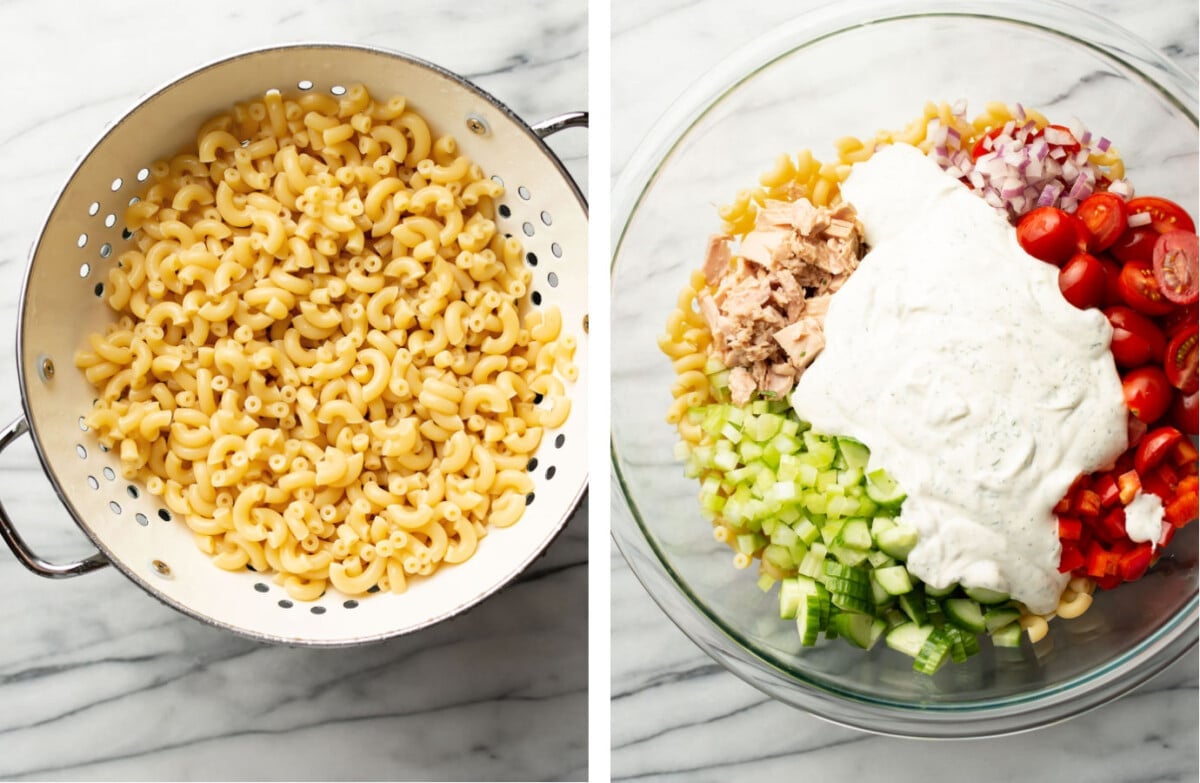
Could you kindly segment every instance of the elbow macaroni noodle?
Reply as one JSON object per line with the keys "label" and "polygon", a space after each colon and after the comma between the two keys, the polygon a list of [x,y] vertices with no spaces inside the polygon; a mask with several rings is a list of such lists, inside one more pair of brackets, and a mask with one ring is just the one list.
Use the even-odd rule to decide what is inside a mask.
{"label": "elbow macaroni noodle", "polygon": [[574,336],[563,334],[555,306],[520,314],[530,279],[519,242],[496,231],[495,202],[504,190],[399,96],[377,103],[361,84],[337,98],[310,92],[294,99],[273,92],[204,123],[193,150],[151,165],[152,182],[124,216],[134,244],[109,272],[108,304],[121,315],[104,335],[91,335],[75,361],[100,395],[86,422],[105,446],[117,449],[125,478],[140,480],[189,526],[199,546],[220,568],[277,571],[276,580],[296,600],[316,600],[329,585],[354,596],[373,588],[404,593],[411,579],[469,559],[489,529],[517,523],[534,485],[525,470],[546,429],[561,426],[571,408],[562,380],[575,379]]}
{"label": "elbow macaroni noodle", "polygon": [[[999,102],[987,103],[983,112],[969,121],[955,114],[951,104],[927,102],[922,114],[900,130],[879,130],[872,139],[842,138],[835,141],[836,162],[822,163],[807,149],[794,157],[782,153],[771,170],[760,175],[758,187],[739,191],[731,203],[717,209],[725,234],[742,239],[754,228],[759,208],[769,199],[791,201],[806,197],[816,206],[831,206],[840,201],[840,186],[856,163],[869,159],[877,147],[894,143],[912,144],[928,154],[933,144],[926,136],[936,121],[959,132],[963,149],[969,149],[990,129],[1014,120],[1014,109]],[[677,377],[671,389],[673,400],[664,418],[676,427],[682,442],[692,446],[702,445],[708,437],[688,414],[688,410],[716,402],[704,371],[710,355],[711,332],[699,308],[696,295],[709,288],[703,272],[695,269],[681,290],[657,345],[671,361]],[[1091,605],[1095,582],[1078,576],[1064,590],[1056,610],[1048,615],[1035,615],[1022,606],[1021,624],[1033,642],[1039,641],[1048,631],[1048,621],[1054,617],[1075,618],[1083,614]],[[751,566],[752,558],[736,550],[735,536],[719,517],[714,518],[714,539],[735,549],[734,566],[741,569]],[[1115,146],[1092,156],[1091,162],[1105,168],[1112,179],[1124,177],[1124,164]],[[1025,116],[1041,128],[1049,121],[1038,112],[1025,108]],[[768,562],[758,557],[760,570],[776,578],[784,576]]]}

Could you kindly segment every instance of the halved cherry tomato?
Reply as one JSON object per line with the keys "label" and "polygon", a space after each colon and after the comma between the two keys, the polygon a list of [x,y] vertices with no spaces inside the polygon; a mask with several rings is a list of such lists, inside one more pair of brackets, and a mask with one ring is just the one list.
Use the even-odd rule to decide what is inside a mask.
{"label": "halved cherry tomato", "polygon": [[1200,392],[1194,392],[1190,394],[1177,393],[1169,409],[1168,421],[1183,432],[1192,435],[1200,435]]}
{"label": "halved cherry tomato", "polygon": [[1156,242],[1153,253],[1153,268],[1156,282],[1163,295],[1173,303],[1185,305],[1195,303],[1200,297],[1200,240],[1194,232],[1173,231],[1162,234]]}
{"label": "halved cherry tomato", "polygon": [[1165,233],[1174,230],[1184,230],[1195,233],[1196,229],[1194,222],[1185,210],[1179,205],[1167,199],[1158,197],[1139,197],[1130,200],[1126,206],[1129,215],[1144,213],[1150,214],[1152,221],[1150,226],[1159,233]]}
{"label": "halved cherry tomato", "polygon": [[1153,248],[1160,233],[1150,226],[1126,229],[1116,242],[1109,248],[1109,252],[1116,258],[1122,262],[1133,260],[1140,260],[1151,261],[1153,253]]}
{"label": "halved cherry tomato", "polygon": [[1127,212],[1125,202],[1121,197],[1109,192],[1097,192],[1086,198],[1078,207],[1075,214],[1083,223],[1088,232],[1088,252],[1095,253],[1106,250],[1118,240],[1127,228]]}
{"label": "halved cherry tomato", "polygon": [[1165,349],[1164,367],[1166,376],[1171,385],[1179,389],[1185,394],[1195,393],[1200,386],[1200,360],[1198,360],[1198,342],[1200,342],[1200,325],[1194,325],[1176,333]]}
{"label": "halved cherry tomato", "polygon": [[1118,365],[1122,367],[1136,367],[1156,360],[1165,354],[1166,339],[1161,330],[1148,318],[1126,306],[1109,307],[1104,312],[1113,328],[1111,350]]}
{"label": "halved cherry tomato", "polygon": [[1124,301],[1133,308],[1147,315],[1158,316],[1167,314],[1175,308],[1175,304],[1168,300],[1160,290],[1150,263],[1138,260],[1125,262],[1118,280],[1118,289]]}
{"label": "halved cherry tomato", "polygon": [[1028,253],[1036,258],[1060,266],[1076,253],[1086,249],[1086,228],[1075,216],[1054,207],[1039,207],[1023,216],[1017,224],[1017,238],[1022,248]]}
{"label": "halved cherry tomato", "polygon": [[1080,309],[1099,307],[1104,301],[1107,285],[1105,268],[1097,258],[1087,253],[1076,253],[1060,270],[1058,278],[1060,290],[1069,303]]}
{"label": "halved cherry tomato", "polygon": [[1001,125],[990,130],[978,139],[972,149],[971,156],[973,161],[978,159],[981,156],[991,151],[985,144],[985,139],[991,139],[993,140],[1003,132],[1005,126]]}
{"label": "halved cherry tomato", "polygon": [[1135,469],[1143,478],[1160,465],[1183,438],[1183,434],[1175,427],[1165,426],[1156,429],[1146,435],[1139,444],[1135,456]]}
{"label": "halved cherry tomato", "polygon": [[1130,411],[1139,419],[1148,424],[1155,422],[1166,412],[1171,403],[1174,391],[1163,370],[1152,365],[1135,369],[1124,376],[1123,383],[1123,391],[1126,404]]}
{"label": "halved cherry tomato", "polygon": [[1123,301],[1118,288],[1118,282],[1122,266],[1106,253],[1097,257],[1101,264],[1105,274],[1105,292],[1103,300],[1103,307],[1109,307],[1115,305],[1122,305]]}
{"label": "halved cherry tomato", "polygon": [[1200,323],[1200,305],[1195,303],[1178,309],[1160,319],[1160,324],[1165,336],[1169,339],[1179,332]]}

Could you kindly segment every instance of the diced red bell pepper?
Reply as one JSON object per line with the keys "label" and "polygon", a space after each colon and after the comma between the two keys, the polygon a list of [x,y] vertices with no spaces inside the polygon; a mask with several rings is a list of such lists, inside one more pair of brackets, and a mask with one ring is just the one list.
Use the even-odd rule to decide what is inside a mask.
{"label": "diced red bell pepper", "polygon": [[1095,529],[1096,535],[1110,544],[1127,538],[1125,509],[1121,506],[1117,506],[1108,511],[1099,521]]}
{"label": "diced red bell pepper", "polygon": [[1078,541],[1082,534],[1082,522],[1078,518],[1058,516],[1058,534],[1060,539],[1064,541]]}
{"label": "diced red bell pepper", "polygon": [[1074,543],[1067,541],[1062,544],[1062,549],[1058,569],[1060,573],[1074,572],[1084,566],[1085,562],[1084,556],[1080,550]]}
{"label": "diced red bell pepper", "polygon": [[1072,497],[1070,493],[1066,494],[1052,509],[1055,514],[1066,514],[1071,512],[1072,502]]}
{"label": "diced red bell pepper", "polygon": [[1110,590],[1120,585],[1122,580],[1119,574],[1113,574],[1108,576],[1096,578],[1095,581],[1098,587],[1105,590]]}
{"label": "diced red bell pepper", "polygon": [[1098,516],[1101,510],[1101,504],[1099,494],[1092,490],[1086,489],[1082,489],[1076,492],[1073,503],[1073,510],[1075,514],[1082,516]]}
{"label": "diced red bell pepper", "polygon": [[1098,579],[1108,576],[1117,575],[1119,566],[1119,556],[1107,550],[1099,542],[1093,542],[1089,547],[1085,555],[1085,570],[1088,575]]}
{"label": "diced red bell pepper", "polygon": [[1188,491],[1180,494],[1168,503],[1163,510],[1165,519],[1178,529],[1197,519],[1200,508],[1200,498],[1196,491]]}
{"label": "diced red bell pepper", "polygon": [[1134,470],[1130,470],[1119,475],[1117,479],[1120,500],[1123,505],[1128,505],[1134,498],[1136,494],[1141,488],[1141,481],[1138,473]]}
{"label": "diced red bell pepper", "polygon": [[1099,475],[1094,483],[1094,490],[1099,496],[1101,507],[1107,509],[1120,502],[1119,489],[1117,485],[1116,480],[1111,473],[1107,472]]}
{"label": "diced red bell pepper", "polygon": [[1157,542],[1158,549],[1161,549],[1167,546],[1173,538],[1177,528],[1173,525],[1164,519],[1161,530],[1160,536]]}
{"label": "diced red bell pepper", "polygon": [[1168,503],[1176,494],[1177,480],[1174,487],[1167,478],[1162,475],[1161,468],[1142,477],[1141,482],[1143,491],[1158,496],[1164,504]]}
{"label": "diced red bell pepper", "polygon": [[1135,581],[1144,575],[1150,564],[1152,557],[1152,548],[1150,542],[1144,542],[1138,544],[1120,556],[1119,565],[1119,572],[1123,581]]}
{"label": "diced red bell pepper", "polygon": [[1185,476],[1180,481],[1176,489],[1178,493],[1195,492],[1200,491],[1200,479],[1195,476]]}
{"label": "diced red bell pepper", "polygon": [[1194,470],[1199,455],[1196,448],[1188,438],[1182,438],[1176,445],[1172,457],[1175,464],[1179,466],[1191,465]]}

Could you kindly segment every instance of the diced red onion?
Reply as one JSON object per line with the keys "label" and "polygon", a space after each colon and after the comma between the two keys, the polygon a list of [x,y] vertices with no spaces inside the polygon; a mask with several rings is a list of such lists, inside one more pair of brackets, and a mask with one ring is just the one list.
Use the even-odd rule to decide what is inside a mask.
{"label": "diced red onion", "polygon": [[1110,148],[1111,143],[1108,139],[1104,137],[1100,137],[1100,138],[1095,145],[1097,149],[1101,152],[1105,152]]}
{"label": "diced red onion", "polygon": [[1084,130],[1078,138],[1079,143],[1084,147],[1088,145],[1091,140],[1092,135],[1090,131]]}
{"label": "diced red onion", "polygon": [[1052,206],[1060,194],[1062,193],[1063,187],[1062,183],[1056,180],[1051,180],[1043,189],[1037,200],[1038,207]]}
{"label": "diced red onion", "polygon": [[1133,196],[1133,188],[1126,180],[1120,179],[1112,182],[1108,188],[1108,192],[1113,193],[1127,200]]}
{"label": "diced red onion", "polygon": [[1061,200],[1059,206],[1063,211],[1070,212],[1074,212],[1078,205],[1077,199],[1065,196]]}
{"label": "diced red onion", "polygon": [[1031,153],[1036,160],[1043,162],[1049,153],[1049,146],[1045,140],[1040,137],[1031,144]]}
{"label": "diced red onion", "polygon": [[1064,180],[1069,183],[1073,183],[1078,177],[1079,170],[1073,161],[1067,160],[1062,164],[1061,173]]}
{"label": "diced red onion", "polygon": [[1086,176],[1078,176],[1068,193],[1068,197],[1079,200],[1082,200],[1092,194],[1092,185],[1088,180]]}
{"label": "diced red onion", "polygon": [[1026,116],[1025,110],[1021,103],[1015,103],[1015,114],[1018,119],[1024,120]]}
{"label": "diced red onion", "polygon": [[1127,224],[1130,228],[1135,228],[1151,224],[1153,222],[1153,218],[1151,214],[1147,212],[1139,212],[1128,215]]}
{"label": "diced red onion", "polygon": [[984,192],[984,200],[990,205],[997,208],[1003,207],[1004,203],[1000,195],[990,188]]}
{"label": "diced red onion", "polygon": [[1073,143],[1077,140],[1069,133],[1048,125],[1044,132],[1043,136],[1048,144],[1053,145],[1065,146]]}

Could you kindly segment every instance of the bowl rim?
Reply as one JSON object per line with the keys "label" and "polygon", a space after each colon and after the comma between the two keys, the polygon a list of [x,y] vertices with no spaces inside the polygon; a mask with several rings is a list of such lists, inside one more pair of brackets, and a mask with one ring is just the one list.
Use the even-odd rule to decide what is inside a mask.
{"label": "bowl rim", "polygon": [[[772,697],[836,724],[891,736],[938,738],[968,738],[1012,734],[1057,723],[1103,705],[1151,679],[1196,646],[1200,596],[1196,591],[1178,612],[1126,654],[1032,695],[1024,694],[958,704],[902,703],[843,690],[786,670],[710,612],[668,562],[651,536],[625,480],[615,426],[610,428],[610,470],[612,482],[613,540],[637,579],[673,623],[703,651],[735,675]],[[928,17],[970,18],[1012,23],[1063,38],[1092,50],[1137,75],[1197,125],[1197,78],[1164,57],[1155,47],[1124,28],[1085,9],[1055,0],[1034,3],[1021,0],[950,2],[943,0],[888,0],[879,4],[856,2],[824,5],[741,47],[691,84],[652,126],[623,167],[613,187],[610,270],[612,281],[627,231],[650,187],[698,122],[742,84],[780,60],[805,47],[863,26]],[[781,698],[765,677],[783,678],[804,688],[795,699]],[[707,624],[734,643],[734,650],[720,649],[696,632]],[[682,595],[686,618],[704,624],[693,628],[666,603],[668,598]],[[639,531],[625,541],[621,531],[632,523]],[[661,594],[654,589],[669,585],[674,589]]]}

